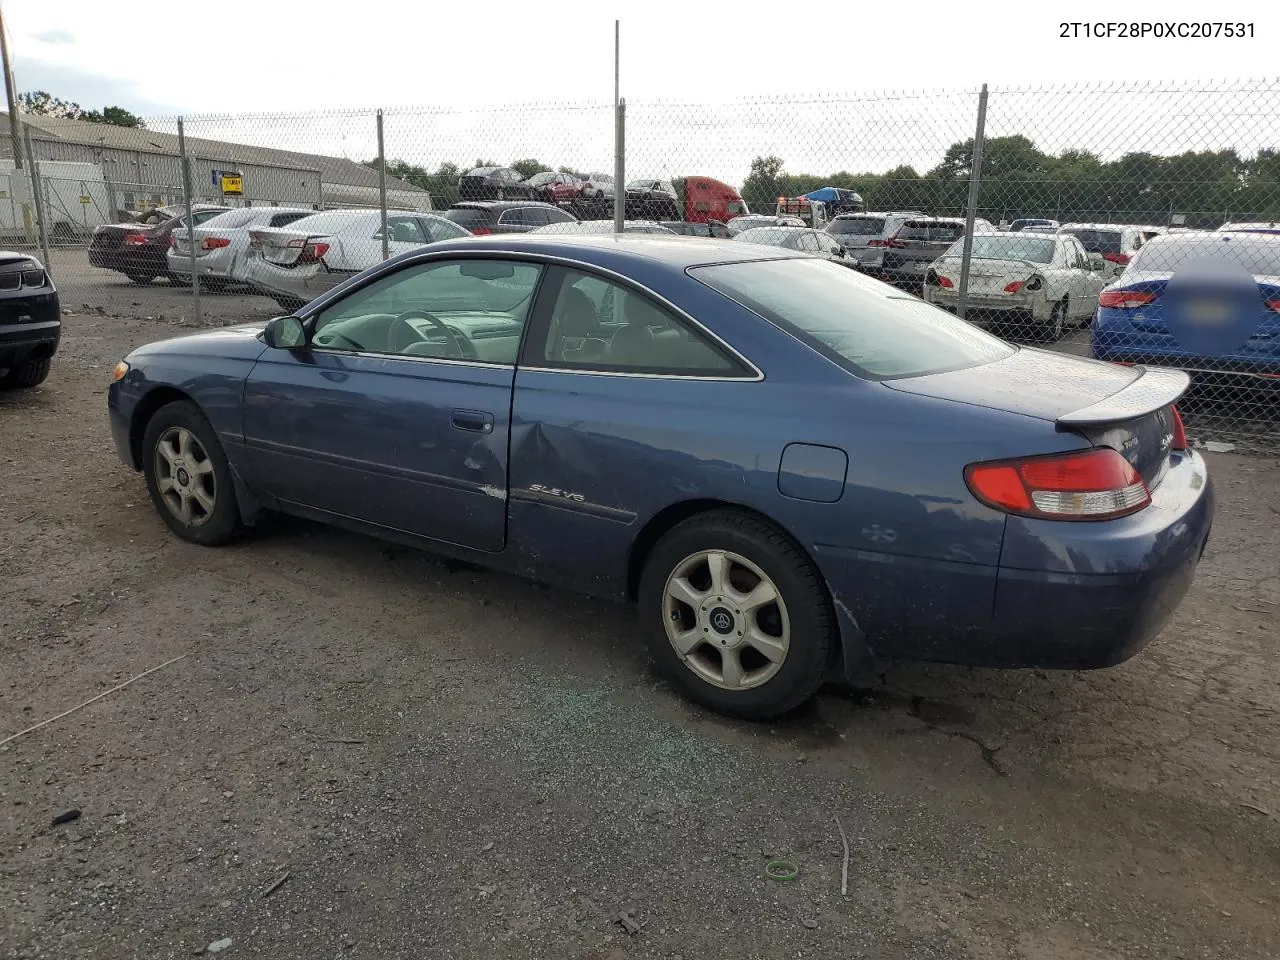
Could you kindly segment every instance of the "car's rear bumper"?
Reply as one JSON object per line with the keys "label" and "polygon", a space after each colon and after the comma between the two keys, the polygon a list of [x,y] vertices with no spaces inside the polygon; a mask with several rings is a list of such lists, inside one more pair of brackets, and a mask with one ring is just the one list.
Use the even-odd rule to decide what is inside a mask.
{"label": "car's rear bumper", "polygon": [[[198,274],[202,277],[229,280],[235,278],[234,263],[234,256],[228,256],[224,250],[217,250],[196,256],[195,263]],[[191,275],[191,255],[171,249],[166,255],[167,270],[176,276],[189,279]]]}
{"label": "car's rear bumper", "polygon": [[[1029,317],[1037,321],[1047,321],[1050,317],[1052,306],[1043,295],[1017,293],[993,295],[969,294],[966,298],[966,310],[980,311],[988,317]],[[924,285],[922,299],[953,312],[958,308],[958,292],[940,287]],[[979,317],[970,319],[984,319]]]}
{"label": "car's rear bumper", "polygon": [[91,266],[126,273],[142,273],[153,272],[158,275],[166,272],[167,266],[164,250],[145,246],[133,246],[101,249],[89,248],[88,259]]}
{"label": "car's rear bumper", "polygon": [[1091,339],[1091,354],[1094,359],[1131,364],[1137,363],[1178,368],[1207,379],[1230,378],[1252,378],[1271,381],[1280,380],[1280,357],[1251,356],[1211,357],[1174,353],[1151,342],[1152,336],[1141,334],[1125,334],[1099,328],[1095,325]]}
{"label": "car's rear bumper", "polygon": [[1153,493],[1153,503],[1135,515],[1112,521],[1076,523],[1008,518],[1000,566],[885,556],[828,548],[814,550],[839,609],[847,610],[869,651],[878,656],[1000,668],[1089,669],[1115,665],[1134,655],[1162,629],[1187,591],[1209,535],[1214,513],[1214,498],[1203,460],[1195,452],[1176,453],[1169,471]]}
{"label": "car's rear bumper", "polygon": [[244,269],[245,282],[270,296],[283,297],[308,302],[355,274],[352,272],[332,272],[316,266],[306,266],[299,268],[287,268],[276,266],[258,256],[248,261]]}

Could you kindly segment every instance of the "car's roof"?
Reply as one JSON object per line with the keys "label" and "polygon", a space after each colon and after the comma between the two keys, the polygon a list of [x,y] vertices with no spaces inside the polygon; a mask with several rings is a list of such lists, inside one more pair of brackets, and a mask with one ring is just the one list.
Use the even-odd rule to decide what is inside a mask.
{"label": "car's roof", "polygon": [[556,205],[536,200],[513,200],[509,201],[463,201],[452,204],[450,209],[504,210],[513,208],[536,207],[559,209]]}
{"label": "car's roof", "polygon": [[1064,231],[1072,229],[1087,229],[1099,231],[1108,231],[1121,232],[1126,229],[1138,229],[1138,227],[1128,224],[1100,223],[1066,223],[1061,226],[1060,230]]}
{"label": "car's roof", "polygon": [[451,251],[537,254],[552,257],[563,257],[604,265],[606,261],[615,265],[619,256],[662,265],[680,270],[697,265],[779,259],[793,254],[781,248],[722,239],[689,237],[676,234],[580,234],[524,234],[487,236],[441,241],[424,248],[434,254]]}

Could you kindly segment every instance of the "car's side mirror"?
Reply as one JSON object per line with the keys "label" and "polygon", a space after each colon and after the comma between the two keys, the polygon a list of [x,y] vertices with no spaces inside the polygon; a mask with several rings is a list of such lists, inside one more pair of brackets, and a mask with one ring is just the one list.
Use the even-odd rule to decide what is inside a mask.
{"label": "car's side mirror", "polygon": [[267,346],[272,348],[290,350],[305,346],[307,341],[306,331],[302,320],[295,316],[283,316],[274,318],[268,322],[263,332],[263,339]]}

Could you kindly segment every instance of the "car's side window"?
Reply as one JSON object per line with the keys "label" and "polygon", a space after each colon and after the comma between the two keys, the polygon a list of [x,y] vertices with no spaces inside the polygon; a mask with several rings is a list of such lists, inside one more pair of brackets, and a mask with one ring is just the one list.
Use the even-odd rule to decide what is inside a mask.
{"label": "car's side window", "polygon": [[632,289],[597,276],[572,270],[565,272],[550,315],[547,337],[538,362],[550,367],[637,374],[732,377],[749,375],[742,367],[700,333],[654,301]]}
{"label": "car's side window", "polygon": [[527,225],[527,221],[525,217],[525,212],[523,208],[516,208],[503,211],[499,217],[498,224],[507,225]]}
{"label": "car's side window", "polygon": [[513,364],[541,271],[540,266],[516,261],[464,259],[413,265],[373,281],[322,310],[315,319],[310,342],[316,349],[422,358],[448,359]]}

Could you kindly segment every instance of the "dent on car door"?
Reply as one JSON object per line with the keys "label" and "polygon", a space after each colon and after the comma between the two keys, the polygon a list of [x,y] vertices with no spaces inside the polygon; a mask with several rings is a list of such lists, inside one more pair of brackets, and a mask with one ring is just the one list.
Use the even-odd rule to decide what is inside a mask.
{"label": "dent on car door", "polygon": [[507,260],[444,260],[415,263],[367,282],[307,320],[308,342],[298,349],[266,349],[244,384],[244,421],[252,483],[289,510],[360,522],[485,551],[501,550],[505,542],[507,465],[511,394],[515,360],[541,267]]}
{"label": "dent on car door", "polygon": [[631,287],[580,270],[550,269],[518,368],[513,402],[510,478],[509,551],[539,576],[591,592],[609,593],[618,588],[629,546],[639,524],[670,503],[697,497],[720,479],[741,492],[753,459],[739,452],[758,448],[758,427],[739,415],[756,376],[740,360],[653,300]]}

